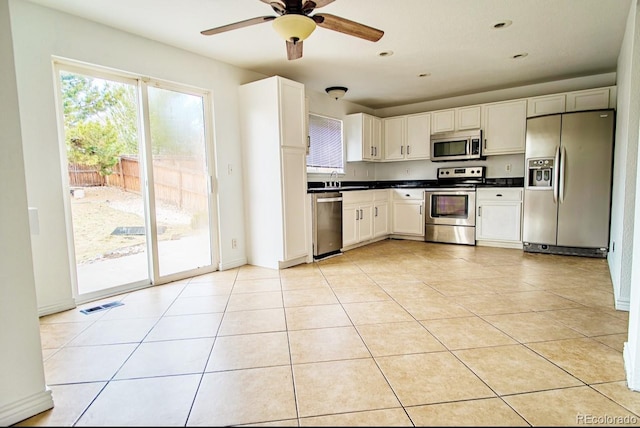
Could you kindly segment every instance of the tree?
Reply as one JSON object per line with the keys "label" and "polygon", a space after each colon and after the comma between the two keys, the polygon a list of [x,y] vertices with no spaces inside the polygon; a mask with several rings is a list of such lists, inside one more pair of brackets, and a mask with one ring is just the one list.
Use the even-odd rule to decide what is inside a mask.
{"label": "tree", "polygon": [[136,94],[134,86],[62,71],[60,76],[62,93],[66,143],[68,160],[73,163],[97,166],[101,176],[110,175],[121,154],[138,154]]}

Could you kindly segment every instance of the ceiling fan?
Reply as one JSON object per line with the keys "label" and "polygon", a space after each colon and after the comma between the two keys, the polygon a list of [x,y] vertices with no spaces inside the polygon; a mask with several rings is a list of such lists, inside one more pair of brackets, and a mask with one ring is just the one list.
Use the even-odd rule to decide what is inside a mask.
{"label": "ceiling fan", "polygon": [[202,31],[202,35],[212,35],[265,22],[272,21],[274,28],[286,41],[287,59],[292,60],[301,58],[303,53],[303,41],[315,30],[316,25],[331,30],[375,42],[383,36],[384,31],[331,14],[316,14],[309,16],[315,9],[323,7],[333,2],[335,0],[259,0],[264,3],[269,4],[278,16],[261,16]]}

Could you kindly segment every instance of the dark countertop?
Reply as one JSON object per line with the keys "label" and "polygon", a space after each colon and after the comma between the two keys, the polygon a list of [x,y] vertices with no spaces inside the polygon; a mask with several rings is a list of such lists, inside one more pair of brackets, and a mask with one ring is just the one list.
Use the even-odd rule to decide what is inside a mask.
{"label": "dark countertop", "polygon": [[[339,188],[328,188],[324,187],[324,182],[308,182],[308,193],[316,193],[330,191],[341,191],[364,190],[399,188],[425,188],[454,187],[450,184],[444,184],[435,179],[431,180],[390,180],[368,181],[342,181]],[[476,187],[524,187],[524,177],[509,177],[507,178],[485,178],[483,183],[475,184]]]}

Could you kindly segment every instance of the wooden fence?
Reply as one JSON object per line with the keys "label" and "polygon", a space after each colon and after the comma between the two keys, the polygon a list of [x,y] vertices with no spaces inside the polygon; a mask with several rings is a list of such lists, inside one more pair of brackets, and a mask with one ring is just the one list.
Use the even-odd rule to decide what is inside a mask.
{"label": "wooden fence", "polygon": [[[202,163],[191,159],[169,158],[154,158],[153,165],[154,188],[156,199],[169,203],[193,213],[207,211],[207,177],[202,169]],[[104,177],[99,174],[97,167],[69,164],[69,182],[72,187],[110,186],[120,188],[126,191],[140,194],[141,185],[139,161],[136,157],[122,155],[112,174]]]}

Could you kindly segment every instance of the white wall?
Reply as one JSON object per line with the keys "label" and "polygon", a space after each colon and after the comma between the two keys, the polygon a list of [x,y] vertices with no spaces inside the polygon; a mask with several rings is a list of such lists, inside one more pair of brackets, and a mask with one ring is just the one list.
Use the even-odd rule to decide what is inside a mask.
{"label": "white wall", "polygon": [[[239,85],[265,76],[237,68],[156,42],[24,1],[9,0],[11,14],[22,128],[28,203],[39,210],[40,234],[33,239],[32,248],[34,269],[39,311],[41,315],[74,307],[68,252],[70,244],[67,240],[63,199],[63,175],[54,96],[54,77],[52,67],[52,56],[58,56],[110,68],[194,86],[208,90],[212,92],[215,149],[218,169],[217,183],[220,229],[220,265],[226,268],[245,263],[241,158],[238,123],[238,106],[237,89]],[[231,238],[237,238],[238,249],[231,249]],[[228,175],[228,165],[232,165],[233,175]]]}
{"label": "white wall", "polygon": [[8,0],[0,0],[0,82],[0,130],[0,193],[1,197],[0,208],[0,308],[0,340],[2,352],[0,352],[0,426],[8,426],[52,407],[53,403],[50,391],[46,388],[44,375],[31,252],[30,230],[27,209],[26,187],[16,81]]}
{"label": "white wall", "polygon": [[622,227],[616,223],[616,238],[622,239],[623,251],[630,251],[620,257],[619,253],[609,259],[612,272],[615,267],[619,283],[616,288],[616,302],[625,298],[624,294],[628,293],[629,307],[629,318],[628,339],[624,347],[624,357],[628,387],[640,392],[640,242],[640,228],[634,228],[633,224],[640,221],[640,210],[637,203],[640,199],[640,177],[637,173],[640,115],[640,0],[632,2],[622,50],[618,61],[621,74],[621,83],[625,89],[624,104],[619,104],[620,111],[619,120],[620,149],[629,157],[633,157],[633,163],[627,159],[626,168],[620,174],[619,180],[625,180],[625,191],[616,195],[625,205],[616,207],[617,220],[623,219]]}
{"label": "white wall", "polygon": [[640,44],[638,40],[640,33],[640,27],[637,21],[637,2],[632,2],[625,33],[618,60],[618,89],[614,162],[614,185],[612,195],[612,214],[610,246],[616,250],[609,252],[608,259],[613,283],[616,308],[628,310],[631,286],[631,275],[633,254],[634,214],[636,203],[636,186],[638,143],[638,127],[640,119]]}

